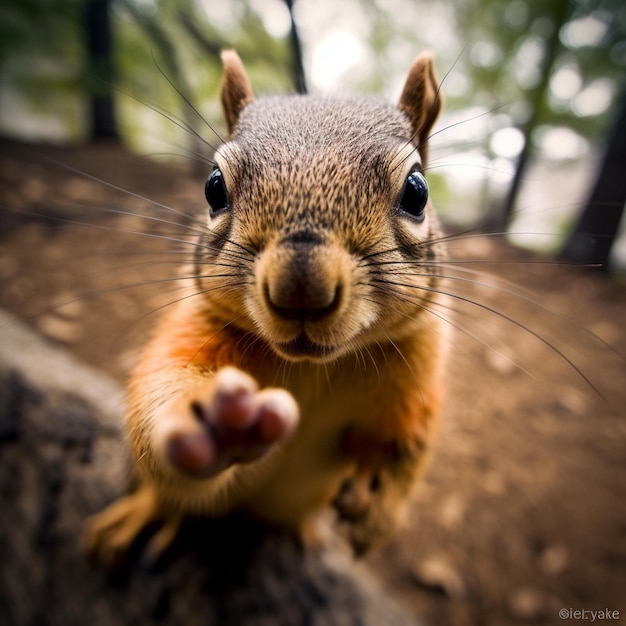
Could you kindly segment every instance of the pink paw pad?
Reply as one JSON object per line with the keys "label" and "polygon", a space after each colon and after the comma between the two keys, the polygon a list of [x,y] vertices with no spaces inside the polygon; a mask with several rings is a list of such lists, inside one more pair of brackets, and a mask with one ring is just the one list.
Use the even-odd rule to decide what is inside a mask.
{"label": "pink paw pad", "polygon": [[167,447],[168,459],[181,471],[196,478],[208,478],[216,475],[235,463],[247,463],[261,458],[276,444],[288,438],[294,432],[298,418],[298,409],[293,397],[283,389],[267,389],[258,391],[253,380],[241,372],[232,368],[225,368],[216,375],[214,391],[206,400],[197,399],[191,403],[191,410],[203,429],[199,432],[173,434],[169,439]]}

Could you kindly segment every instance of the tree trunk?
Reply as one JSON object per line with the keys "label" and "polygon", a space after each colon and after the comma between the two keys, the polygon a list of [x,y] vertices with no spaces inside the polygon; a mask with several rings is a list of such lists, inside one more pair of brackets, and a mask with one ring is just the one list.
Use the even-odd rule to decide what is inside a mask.
{"label": "tree trunk", "polygon": [[90,97],[89,130],[91,140],[118,140],[119,136],[112,89],[113,73],[113,48],[111,22],[109,12],[109,0],[89,0],[86,5],[84,15],[84,22],[87,48],[89,57],[90,73],[96,76],[99,81],[90,81],[93,90]]}
{"label": "tree trunk", "polygon": [[528,166],[532,158],[533,147],[532,142],[532,134],[541,121],[541,112],[545,103],[548,91],[550,77],[561,46],[559,32],[568,19],[570,11],[570,0],[559,0],[553,4],[552,19],[553,31],[546,45],[546,50],[540,68],[541,77],[539,83],[529,93],[527,100],[532,110],[530,117],[521,129],[524,137],[524,145],[518,159],[515,172],[505,200],[502,213],[503,228],[506,232],[511,225],[513,218],[516,201]]}
{"label": "tree trunk", "polygon": [[608,270],[612,245],[618,233],[626,200],[626,91],[621,98],[621,109],[609,135],[607,146],[599,173],[589,199],[561,254],[564,260],[587,264],[599,264],[603,269]]}
{"label": "tree trunk", "polygon": [[304,95],[307,91],[306,79],[303,64],[301,43],[293,13],[293,0],[284,0],[288,8],[290,16],[290,42],[292,57],[292,70],[297,93]]}

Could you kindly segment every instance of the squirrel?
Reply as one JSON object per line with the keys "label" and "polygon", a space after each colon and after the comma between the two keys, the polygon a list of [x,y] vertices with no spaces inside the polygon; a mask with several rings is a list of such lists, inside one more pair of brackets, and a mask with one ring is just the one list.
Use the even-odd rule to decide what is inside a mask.
{"label": "squirrel", "polygon": [[442,106],[431,53],[423,52],[412,64],[397,106],[374,99],[293,95],[256,97],[237,52],[222,51],[223,77],[220,95],[229,137],[214,153],[215,168],[205,183],[209,223],[197,242],[190,293],[163,313],[129,381],[126,427],[138,477],[138,487],[87,522],[86,548],[104,560],[125,552],[145,526],[161,521],[148,548],[158,554],[171,544],[186,514],[213,517],[241,511],[294,531],[306,543],[313,540],[317,515],[331,504],[345,524],[347,538],[358,556],[390,537],[404,518],[434,430],[442,394],[445,326],[436,308],[443,305],[439,267],[445,248],[424,179],[429,134]]}

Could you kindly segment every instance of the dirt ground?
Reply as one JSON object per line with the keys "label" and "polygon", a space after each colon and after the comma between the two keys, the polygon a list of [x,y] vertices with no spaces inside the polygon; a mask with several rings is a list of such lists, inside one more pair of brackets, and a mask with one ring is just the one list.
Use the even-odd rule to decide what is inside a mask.
{"label": "dirt ground", "polygon": [[[391,592],[434,626],[537,624],[626,620],[626,360],[614,351],[626,354],[626,283],[584,270],[547,263],[486,237],[470,237],[452,243],[451,256],[482,275],[458,274],[479,283],[454,280],[449,289],[482,305],[457,301],[449,371],[449,390],[440,432],[406,528],[396,539],[366,560]],[[0,142],[0,304],[91,364],[122,380],[159,309],[177,298],[178,266],[189,254],[177,248],[175,239],[188,238],[191,222],[153,203],[151,199],[186,213],[202,214],[204,173],[195,174],[131,156],[114,146],[67,149],[35,148]],[[68,168],[78,168],[100,180],[85,177]]]}

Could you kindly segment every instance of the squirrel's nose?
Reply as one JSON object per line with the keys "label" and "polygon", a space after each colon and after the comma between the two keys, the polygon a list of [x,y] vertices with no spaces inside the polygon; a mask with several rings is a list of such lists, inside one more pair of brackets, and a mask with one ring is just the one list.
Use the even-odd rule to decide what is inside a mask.
{"label": "squirrel's nose", "polygon": [[263,291],[267,305],[275,314],[287,320],[318,321],[333,314],[339,307],[342,300],[343,291],[341,278],[338,268],[324,252],[324,247],[311,242],[299,240],[289,242],[265,276]]}
{"label": "squirrel's nose", "polygon": [[265,295],[267,303],[274,313],[287,320],[316,321],[331,315],[339,308],[342,294],[342,287],[340,283],[328,284],[324,281],[319,281],[312,277],[302,276],[296,272],[287,277],[279,284],[273,282],[265,284]]}

